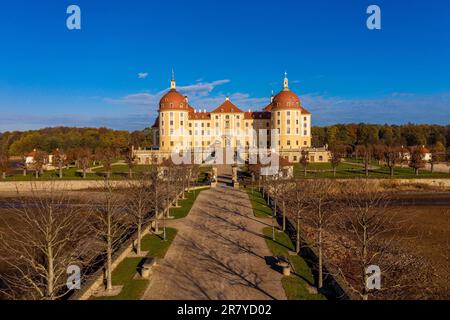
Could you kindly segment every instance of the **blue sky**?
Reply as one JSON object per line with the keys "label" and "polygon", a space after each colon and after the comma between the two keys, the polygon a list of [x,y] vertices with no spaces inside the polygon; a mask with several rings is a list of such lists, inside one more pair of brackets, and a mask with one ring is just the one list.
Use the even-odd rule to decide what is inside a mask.
{"label": "blue sky", "polygon": [[[32,129],[58,125],[81,126],[106,126],[118,129],[136,130],[151,125],[155,117],[159,98],[169,85],[171,67],[175,68],[177,84],[196,108],[211,110],[229,95],[234,103],[243,109],[255,110],[267,104],[272,89],[281,90],[283,73],[288,70],[291,89],[300,95],[304,106],[312,112],[315,126],[344,122],[403,123],[408,122],[450,124],[450,1],[441,0],[397,0],[393,1],[337,0],[300,1],[296,0],[161,1],[51,0],[16,0],[1,3],[0,15],[0,131]],[[372,4],[380,5],[382,15],[382,31],[371,31],[366,28],[366,8]],[[82,15],[82,30],[70,31],[66,28],[66,8],[71,4],[80,5]]]}

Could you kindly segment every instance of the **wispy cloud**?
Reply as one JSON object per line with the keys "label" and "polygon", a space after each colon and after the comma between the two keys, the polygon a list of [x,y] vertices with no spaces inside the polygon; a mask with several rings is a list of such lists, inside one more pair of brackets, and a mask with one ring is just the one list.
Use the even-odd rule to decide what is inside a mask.
{"label": "wispy cloud", "polygon": [[388,95],[372,98],[346,98],[316,94],[305,95],[301,96],[302,103],[313,115],[315,124],[324,125],[339,123],[361,122],[398,124],[410,122],[415,123],[446,124],[450,124],[450,92],[424,95],[411,93],[400,93],[396,92]]}
{"label": "wispy cloud", "polygon": [[[307,94],[300,96],[303,106],[311,112],[314,125],[327,125],[339,123],[357,123],[361,122],[398,124],[409,123],[450,124],[450,92],[446,92],[426,95],[406,92],[396,92],[386,95],[372,98],[344,97],[315,93]],[[167,89],[154,93],[143,92],[130,94],[119,98],[100,98],[105,102],[116,105],[116,113],[105,113],[105,115],[73,114],[47,115],[18,113],[0,114],[0,131],[34,129],[52,126],[62,126],[95,127],[104,126],[116,129],[133,130],[139,130],[152,125],[157,114],[158,102]],[[197,109],[212,110],[225,101],[226,94],[220,91],[216,92],[217,87],[227,84],[230,80],[218,80],[213,82],[199,83],[178,87],[181,92],[189,95],[191,105]],[[269,103],[269,97],[263,97],[253,96],[243,91],[229,95],[232,102],[244,111],[250,109],[254,111],[260,110]]]}
{"label": "wispy cloud", "polygon": [[140,72],[139,74],[138,72],[138,77],[139,79],[143,79],[147,78],[149,74],[146,72]]}

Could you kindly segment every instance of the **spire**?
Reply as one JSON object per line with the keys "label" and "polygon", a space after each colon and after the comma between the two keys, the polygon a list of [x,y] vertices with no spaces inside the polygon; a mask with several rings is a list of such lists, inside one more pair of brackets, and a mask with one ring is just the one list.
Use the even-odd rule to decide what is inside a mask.
{"label": "spire", "polygon": [[175,79],[174,70],[172,66],[171,84],[171,90],[176,90],[176,83]]}
{"label": "spire", "polygon": [[289,91],[289,83],[288,76],[287,72],[285,72],[284,83],[284,91]]}

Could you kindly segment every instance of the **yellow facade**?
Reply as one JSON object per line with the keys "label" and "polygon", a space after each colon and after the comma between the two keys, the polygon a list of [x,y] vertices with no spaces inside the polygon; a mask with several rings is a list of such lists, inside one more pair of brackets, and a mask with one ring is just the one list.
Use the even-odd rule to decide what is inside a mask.
{"label": "yellow facade", "polygon": [[[240,148],[247,154],[249,150],[255,147],[262,147],[276,152],[290,161],[294,162],[299,161],[301,150],[311,147],[311,114],[301,106],[298,97],[288,89],[288,82],[286,76],[283,91],[271,98],[270,103],[264,110],[257,112],[244,112],[236,106],[227,98],[225,102],[211,112],[196,110],[189,105],[187,97],[182,97],[176,90],[175,79],[171,80],[171,91],[161,99],[159,117],[153,128],[155,132],[153,156],[160,158],[167,158],[174,153],[182,153],[188,150],[204,153],[206,158],[214,148]],[[137,154],[139,163],[148,163],[149,153],[141,149]],[[260,140],[260,134],[268,134],[267,143],[259,145],[265,141]],[[271,135],[273,130],[279,134],[274,140]]]}

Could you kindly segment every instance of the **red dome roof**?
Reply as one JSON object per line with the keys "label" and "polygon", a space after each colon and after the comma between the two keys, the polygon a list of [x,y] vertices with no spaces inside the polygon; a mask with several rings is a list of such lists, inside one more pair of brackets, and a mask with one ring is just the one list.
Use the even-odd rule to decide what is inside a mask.
{"label": "red dome roof", "polygon": [[289,90],[284,90],[280,92],[273,98],[272,107],[272,111],[274,110],[285,109],[301,109],[300,99],[299,98],[296,94]]}
{"label": "red dome roof", "polygon": [[189,111],[189,107],[188,103],[185,98],[185,97],[175,90],[171,90],[168,92],[161,98],[159,106],[160,106],[160,111],[166,110],[184,110]]}

